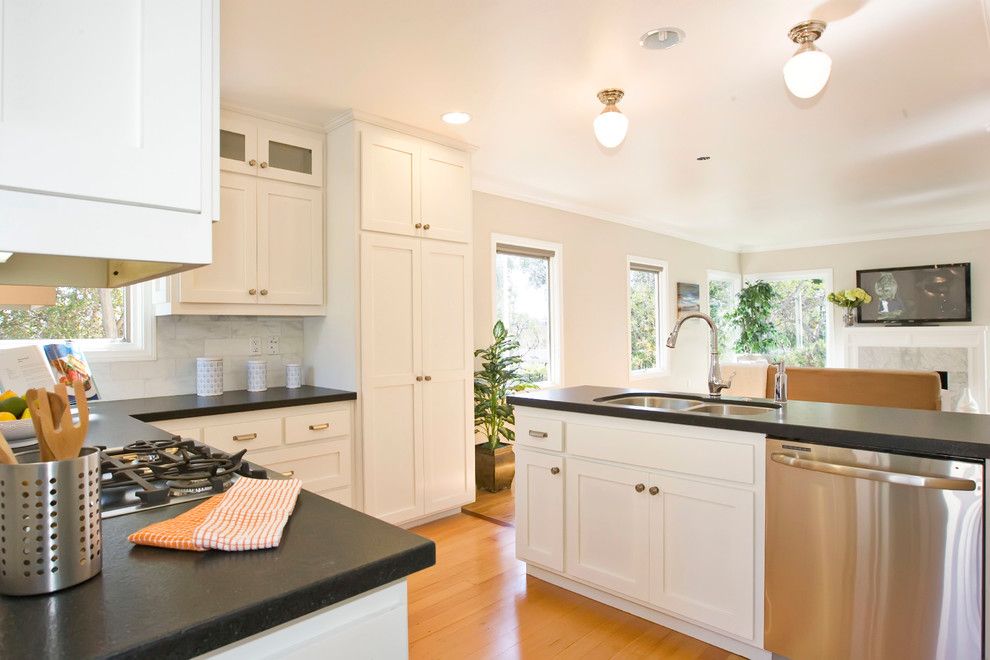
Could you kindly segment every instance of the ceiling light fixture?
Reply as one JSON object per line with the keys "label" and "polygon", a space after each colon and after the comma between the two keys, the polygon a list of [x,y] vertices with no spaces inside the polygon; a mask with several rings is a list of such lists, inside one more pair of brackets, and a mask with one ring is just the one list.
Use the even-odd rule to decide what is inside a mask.
{"label": "ceiling light fixture", "polygon": [[650,30],[642,35],[639,42],[640,46],[646,49],[657,50],[661,50],[668,49],[683,42],[686,37],[684,30],[674,27],[666,27]]}
{"label": "ceiling light fixture", "polygon": [[789,38],[800,46],[797,51],[785,64],[783,70],[784,80],[791,93],[800,98],[809,99],[820,93],[829,79],[831,68],[831,58],[825,53],[817,48],[814,44],[826,28],[826,23],[819,20],[809,20],[792,27],[788,34]]}
{"label": "ceiling light fixture", "polygon": [[594,119],[594,130],[596,138],[601,145],[607,148],[615,148],[622,143],[627,133],[629,121],[627,117],[619,111],[616,105],[624,96],[624,91],[617,89],[606,89],[599,92],[597,98],[606,106],[600,114]]}
{"label": "ceiling light fixture", "polygon": [[441,119],[446,123],[454,125],[460,125],[468,123],[471,119],[471,115],[465,112],[449,112],[442,115]]}

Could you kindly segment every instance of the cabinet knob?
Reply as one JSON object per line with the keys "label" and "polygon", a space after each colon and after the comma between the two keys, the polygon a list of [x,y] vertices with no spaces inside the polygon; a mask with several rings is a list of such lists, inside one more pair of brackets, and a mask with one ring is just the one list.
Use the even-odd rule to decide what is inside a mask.
{"label": "cabinet knob", "polygon": [[268,295],[268,290],[266,289],[262,289],[261,288],[260,293],[262,296]]}
{"label": "cabinet knob", "polygon": [[432,379],[432,377],[428,375],[424,377],[426,381],[431,381]]}
{"label": "cabinet knob", "polygon": [[249,166],[251,166],[253,167],[257,165],[257,161],[254,159],[250,159],[248,162]]}
{"label": "cabinet knob", "polygon": [[263,169],[268,167],[268,163],[263,161],[263,162],[260,163],[260,167]]}
{"label": "cabinet knob", "polygon": [[649,488],[649,494],[654,496],[658,494],[659,492],[659,488],[655,486],[653,486]]}
{"label": "cabinet knob", "polygon": [[556,475],[560,473],[560,468],[558,467],[551,467],[550,472],[552,475]]}
{"label": "cabinet knob", "polygon": [[643,492],[646,488],[644,484],[640,483],[635,485],[635,491],[639,493]]}
{"label": "cabinet knob", "polygon": [[249,295],[256,295],[257,291],[255,288],[252,288],[248,290]]}
{"label": "cabinet knob", "polygon": [[417,223],[414,225],[416,229],[420,229],[423,227],[422,223]]}
{"label": "cabinet knob", "polygon": [[423,381],[423,376],[416,376],[416,381],[419,382]]}
{"label": "cabinet knob", "polygon": [[424,230],[428,230],[430,229],[430,225],[427,223],[428,224],[424,224],[423,227]]}

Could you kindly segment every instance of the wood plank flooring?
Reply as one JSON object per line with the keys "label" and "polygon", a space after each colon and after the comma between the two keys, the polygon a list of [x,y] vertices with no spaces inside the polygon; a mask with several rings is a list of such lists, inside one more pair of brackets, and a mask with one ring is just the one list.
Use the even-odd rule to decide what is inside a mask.
{"label": "wood plank flooring", "polygon": [[476,501],[461,508],[463,512],[503,526],[513,527],[515,515],[514,502],[514,496],[511,490],[507,489],[494,493],[479,489],[476,493]]}
{"label": "wood plank flooring", "polygon": [[523,564],[514,558],[514,529],[460,513],[411,530],[437,543],[437,565],[409,577],[410,655],[412,659],[428,659],[601,658],[667,658],[681,660],[727,660],[740,658],[723,650],[526,575]]}

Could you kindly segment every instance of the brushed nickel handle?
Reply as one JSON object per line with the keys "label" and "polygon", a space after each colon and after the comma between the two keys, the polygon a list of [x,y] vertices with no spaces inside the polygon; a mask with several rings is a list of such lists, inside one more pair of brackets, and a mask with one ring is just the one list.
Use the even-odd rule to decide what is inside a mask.
{"label": "brushed nickel handle", "polygon": [[541,431],[531,430],[527,433],[530,437],[539,438],[547,438],[549,433]]}
{"label": "brushed nickel handle", "polygon": [[250,159],[248,162],[249,166],[251,166],[253,167],[257,165],[257,161],[254,159]]}
{"label": "brushed nickel handle", "polygon": [[776,463],[792,467],[839,476],[924,488],[959,491],[973,491],[978,486],[974,480],[949,477],[936,477],[913,474],[893,472],[881,469],[835,464],[795,457],[785,454],[775,453],[769,458]]}
{"label": "brushed nickel handle", "polygon": [[417,223],[414,225],[416,229],[420,229],[423,227],[422,223]]}
{"label": "brushed nickel handle", "polygon": [[248,290],[249,295],[256,295],[257,291],[255,288],[252,288]]}
{"label": "brushed nickel handle", "polygon": [[257,433],[251,433],[247,434],[235,435],[231,437],[235,441],[240,442],[252,440],[257,438]]}
{"label": "brushed nickel handle", "polygon": [[423,376],[416,376],[416,381],[419,382],[423,381]]}
{"label": "brushed nickel handle", "polygon": [[289,478],[294,477],[295,472],[294,470],[290,470],[286,472],[281,473],[286,477]]}
{"label": "brushed nickel handle", "polygon": [[427,223],[428,224],[424,224],[423,227],[424,230],[428,230],[430,229],[430,225]]}
{"label": "brushed nickel handle", "polygon": [[551,467],[550,472],[552,475],[556,475],[560,473],[560,468],[558,467]]}
{"label": "brushed nickel handle", "polygon": [[637,493],[639,493],[643,492],[646,488],[644,484],[640,483],[636,484],[634,488]]}
{"label": "brushed nickel handle", "polygon": [[330,427],[330,423],[322,423],[320,424],[309,425],[309,430],[314,431],[326,430]]}
{"label": "brushed nickel handle", "polygon": [[659,488],[655,486],[653,486],[649,488],[649,494],[654,496],[658,494],[659,492]]}
{"label": "brushed nickel handle", "polygon": [[263,162],[260,163],[260,167],[263,168],[263,169],[268,167],[268,163],[263,161]]}
{"label": "brushed nickel handle", "polygon": [[432,377],[428,375],[423,378],[427,381],[431,381],[432,379]]}
{"label": "brushed nickel handle", "polygon": [[261,295],[264,296],[268,295],[268,290],[266,289],[261,289],[260,292]]}

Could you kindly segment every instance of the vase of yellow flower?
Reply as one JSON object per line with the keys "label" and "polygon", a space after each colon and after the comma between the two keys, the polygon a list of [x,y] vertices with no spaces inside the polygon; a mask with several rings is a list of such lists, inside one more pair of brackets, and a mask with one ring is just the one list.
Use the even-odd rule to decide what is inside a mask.
{"label": "vase of yellow flower", "polygon": [[844,325],[849,328],[855,324],[855,319],[854,310],[863,305],[872,302],[872,297],[864,290],[858,287],[851,289],[838,291],[830,293],[827,297],[828,301],[846,310],[843,316]]}

